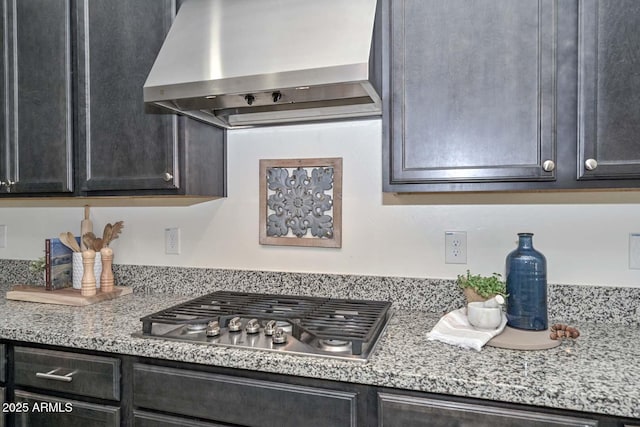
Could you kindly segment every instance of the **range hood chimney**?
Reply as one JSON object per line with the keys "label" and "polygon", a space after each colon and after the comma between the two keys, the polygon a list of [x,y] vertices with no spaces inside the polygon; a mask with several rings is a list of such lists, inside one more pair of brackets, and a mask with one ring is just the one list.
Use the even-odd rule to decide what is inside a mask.
{"label": "range hood chimney", "polygon": [[373,64],[373,34],[377,0],[187,0],[182,4],[144,85],[144,101],[214,125],[226,128],[381,115],[381,102],[378,93],[380,76]]}

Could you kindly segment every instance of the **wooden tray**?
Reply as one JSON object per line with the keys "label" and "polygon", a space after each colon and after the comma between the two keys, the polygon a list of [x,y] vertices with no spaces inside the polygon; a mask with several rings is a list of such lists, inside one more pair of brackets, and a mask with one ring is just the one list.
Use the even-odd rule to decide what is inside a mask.
{"label": "wooden tray", "polygon": [[487,344],[489,346],[508,349],[525,350],[540,350],[553,348],[559,346],[562,340],[554,340],[550,339],[550,330],[536,331],[529,331],[516,329],[506,326],[503,332],[490,340]]}
{"label": "wooden tray", "polygon": [[38,286],[15,285],[6,295],[6,299],[13,300],[42,303],[77,306],[84,306],[107,300],[115,299],[115,298],[132,293],[133,289],[129,287],[115,286],[113,291],[107,293],[98,291],[96,295],[92,296],[82,296],[81,291],[70,287],[48,291],[44,287]]}

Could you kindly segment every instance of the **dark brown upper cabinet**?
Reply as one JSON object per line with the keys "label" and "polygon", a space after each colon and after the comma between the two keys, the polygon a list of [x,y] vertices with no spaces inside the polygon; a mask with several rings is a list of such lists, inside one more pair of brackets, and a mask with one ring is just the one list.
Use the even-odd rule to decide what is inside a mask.
{"label": "dark brown upper cabinet", "polygon": [[382,43],[385,73],[383,87],[383,191],[403,192],[482,191],[640,187],[640,145],[636,142],[640,127],[640,32],[640,5],[637,1],[559,0],[483,0],[472,2],[461,0],[383,0]]}
{"label": "dark brown upper cabinet", "polygon": [[0,197],[44,195],[75,196],[191,196],[205,199],[225,196],[225,131],[198,122],[147,108],[143,102],[143,84],[175,15],[177,2],[170,0],[8,0],[0,3],[3,18],[0,22],[2,55],[0,69]]}
{"label": "dark brown upper cabinet", "polygon": [[224,146],[225,131],[190,120],[150,109],[143,104],[143,85],[175,15],[175,2],[171,0],[119,0],[115,1],[77,1],[76,8],[78,50],[77,61],[77,134],[78,160],[77,177],[80,191],[87,195],[115,194],[221,196],[225,195]]}
{"label": "dark brown upper cabinet", "polygon": [[636,0],[617,0],[613,1],[581,0],[579,4],[579,97],[578,110],[579,148],[578,171],[581,180],[617,179],[640,179],[640,30],[640,3]]}
{"label": "dark brown upper cabinet", "polygon": [[0,170],[0,194],[7,195],[41,193],[69,193],[73,191],[72,108],[71,37],[70,16],[71,9],[69,0],[12,0],[2,2],[2,65],[1,81]]}

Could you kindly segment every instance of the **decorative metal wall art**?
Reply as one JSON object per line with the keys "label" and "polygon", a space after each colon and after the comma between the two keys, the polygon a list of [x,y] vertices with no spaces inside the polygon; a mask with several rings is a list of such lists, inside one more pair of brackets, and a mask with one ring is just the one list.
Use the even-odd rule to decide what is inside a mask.
{"label": "decorative metal wall art", "polygon": [[342,158],[319,158],[315,159],[286,159],[276,160],[264,159],[260,161],[260,243],[271,245],[309,246],[320,247],[341,247],[342,162]]}

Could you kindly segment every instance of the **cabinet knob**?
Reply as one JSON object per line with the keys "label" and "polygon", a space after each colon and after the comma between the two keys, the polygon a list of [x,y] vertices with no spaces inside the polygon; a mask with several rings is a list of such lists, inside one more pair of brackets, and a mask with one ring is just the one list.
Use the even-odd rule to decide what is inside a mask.
{"label": "cabinet knob", "polygon": [[545,162],[544,160],[542,167],[544,171],[549,172],[553,171],[555,168],[555,162],[551,160],[546,160]]}
{"label": "cabinet knob", "polygon": [[164,181],[167,182],[171,181],[173,179],[173,175],[167,172],[165,172],[163,176]]}
{"label": "cabinet knob", "polygon": [[596,160],[591,158],[585,161],[585,168],[590,171],[594,170],[596,169],[598,164]]}

